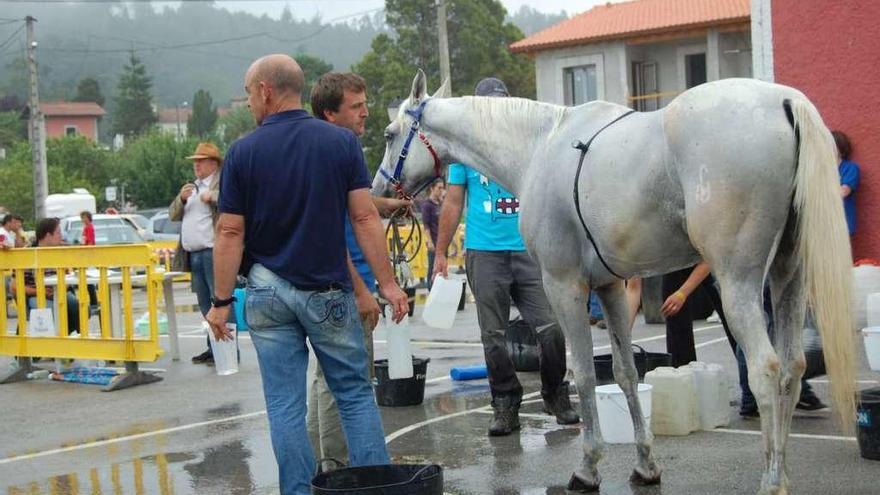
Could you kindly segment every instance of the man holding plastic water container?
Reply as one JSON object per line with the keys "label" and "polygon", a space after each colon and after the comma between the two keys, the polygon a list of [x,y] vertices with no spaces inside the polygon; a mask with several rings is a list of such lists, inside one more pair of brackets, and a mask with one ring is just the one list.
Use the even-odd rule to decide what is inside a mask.
{"label": "man holding plastic water container", "polygon": [[[350,130],[359,137],[365,133],[365,120],[370,115],[367,107],[366,84],[361,76],[351,73],[330,72],[323,75],[314,83],[311,93],[311,105],[314,116],[320,119]],[[327,385],[320,363],[309,387],[307,426],[311,436],[317,436],[320,459],[333,459],[344,462],[349,458],[347,446],[344,438],[337,406]],[[379,307],[374,295],[376,280],[357,241],[350,221],[345,220],[346,245],[355,271],[351,271],[356,301],[363,328],[364,343],[368,353],[370,378],[374,377],[373,358],[373,331],[378,323]],[[372,197],[372,201],[382,216],[388,216],[396,209],[409,206],[409,201],[399,199]],[[338,466],[328,464],[321,468],[327,470]]]}
{"label": "man holding plastic water container", "polygon": [[252,64],[244,77],[249,106],[259,127],[250,134],[236,141],[227,152],[221,185],[220,212],[214,246],[215,293],[208,319],[217,340],[233,338],[227,327],[236,275],[240,270],[248,274],[245,311],[262,378],[273,448],[279,468],[281,494],[308,494],[315,463],[305,424],[308,337],[339,407],[353,466],[389,464],[383,429],[368,374],[368,360],[349,273],[344,238],[344,219],[347,210],[357,240],[377,280],[380,293],[390,302],[395,320],[400,321],[408,310],[407,297],[394,281],[379,216],[369,194],[370,183],[357,137],[350,131],[312,117],[302,107],[303,71],[296,62],[285,54],[263,56]]}
{"label": "man holding plastic water container", "polygon": [[[459,221],[466,194],[467,203],[465,248],[467,278],[476,302],[478,318],[490,384],[494,417],[489,429],[490,436],[507,435],[520,427],[518,415],[523,391],[507,348],[505,336],[509,324],[510,302],[512,298],[524,320],[536,330],[539,345],[540,369],[545,412],[555,415],[559,424],[572,424],[581,421],[570,404],[568,383],[565,379],[566,369],[565,339],[544,292],[539,268],[529,255],[518,230],[519,200],[495,182],[463,164],[452,164],[449,168],[446,197],[441,210],[435,256],[434,275],[447,277],[447,250]],[[510,94],[501,80],[489,77],[479,82],[475,91],[476,96],[506,97]]]}

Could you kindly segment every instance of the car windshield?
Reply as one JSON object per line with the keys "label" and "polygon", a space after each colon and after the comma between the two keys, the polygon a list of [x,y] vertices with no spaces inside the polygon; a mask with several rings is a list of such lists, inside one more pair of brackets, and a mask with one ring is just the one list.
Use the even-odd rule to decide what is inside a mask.
{"label": "car windshield", "polygon": [[174,221],[170,221],[168,217],[162,217],[158,218],[154,218],[153,223],[153,233],[172,234],[180,234],[181,222]]}
{"label": "car windshield", "polygon": [[133,214],[135,215],[129,215],[127,218],[131,221],[140,229],[146,229],[148,225],[149,220],[142,215]]}

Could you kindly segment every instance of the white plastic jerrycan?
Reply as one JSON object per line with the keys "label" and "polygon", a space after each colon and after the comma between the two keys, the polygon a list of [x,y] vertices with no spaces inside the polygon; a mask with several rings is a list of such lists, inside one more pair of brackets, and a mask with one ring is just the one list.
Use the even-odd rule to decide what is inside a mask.
{"label": "white plastic jerrycan", "polygon": [[652,404],[651,427],[654,434],[661,435],[681,436],[700,429],[697,400],[693,372],[686,368],[659,367],[652,371],[645,374],[644,382],[653,386],[652,395]]}
{"label": "white plastic jerrycan", "polygon": [[721,365],[714,363],[705,363],[694,361],[683,367],[692,371],[694,375],[694,382],[696,390],[701,430],[711,430],[717,427],[728,425],[730,421],[730,385],[728,377]]}
{"label": "white plastic jerrycan", "polygon": [[411,378],[414,372],[411,349],[411,332],[408,315],[404,316],[400,323],[395,323],[392,318],[393,312],[391,305],[386,305],[384,322],[387,336],[389,379],[396,379]]}
{"label": "white plastic jerrycan", "polygon": [[439,274],[434,280],[431,290],[427,298],[422,314],[422,319],[428,326],[441,329],[452,329],[456,314],[463,288],[462,280],[445,278]]}

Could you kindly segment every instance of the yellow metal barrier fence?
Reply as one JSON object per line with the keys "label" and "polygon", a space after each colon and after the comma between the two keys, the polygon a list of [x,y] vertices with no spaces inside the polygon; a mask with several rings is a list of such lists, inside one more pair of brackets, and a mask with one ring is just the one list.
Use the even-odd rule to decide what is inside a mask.
{"label": "yellow metal barrier fence", "polygon": [[[11,287],[14,292],[17,312],[17,324],[14,330],[9,328],[6,304],[0,305],[0,321],[4,326],[0,335],[0,355],[18,356],[19,368],[0,378],[0,383],[23,380],[33,369],[30,357],[125,361],[127,373],[114,380],[106,390],[113,390],[161,379],[137,370],[137,362],[153,362],[162,355],[159,339],[156,299],[160,280],[154,274],[152,250],[146,245],[28,248],[0,251],[0,300],[5,302],[8,274],[12,273]],[[145,287],[149,323],[146,335],[136,334],[133,310],[133,282]],[[51,328],[42,328],[28,320],[32,310],[51,308],[54,316],[49,321]],[[72,322],[68,321],[68,295],[72,295],[71,302],[77,304],[79,336],[67,334]],[[91,311],[89,285],[95,289],[99,326],[90,328]],[[25,274],[32,275],[33,287],[26,287]]]}
{"label": "yellow metal barrier fence", "polygon": [[[428,271],[427,245],[426,244],[429,235],[426,227],[422,224],[422,244],[416,256],[410,263],[410,267],[412,271],[413,275],[416,279],[426,279]],[[464,225],[460,224],[449,247],[447,257],[449,266],[464,266],[464,250],[463,246],[464,236]],[[408,238],[411,227],[407,225],[398,227],[399,234],[402,239]],[[412,257],[417,247],[413,242],[404,247],[408,257]],[[392,233],[390,229],[387,232],[387,244],[390,251],[392,246]]]}

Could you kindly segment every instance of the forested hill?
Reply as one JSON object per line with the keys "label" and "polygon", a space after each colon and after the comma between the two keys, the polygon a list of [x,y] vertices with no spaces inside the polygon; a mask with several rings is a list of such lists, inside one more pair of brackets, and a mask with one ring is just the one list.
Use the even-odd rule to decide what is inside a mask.
{"label": "forested hill", "polygon": [[[41,99],[46,100],[72,97],[80,78],[92,76],[98,79],[104,95],[113,95],[116,83],[133,47],[154,82],[153,94],[162,106],[172,106],[177,102],[191,100],[194,90],[200,88],[210,91],[217,103],[225,106],[231,97],[243,94],[242,83],[244,72],[253,58],[269,53],[306,53],[323,59],[338,69],[347,69],[369,50],[371,41],[383,28],[381,11],[353,15],[344,22],[328,23],[329,19],[297,20],[291,15],[284,15],[281,19],[231,12],[207,3],[184,3],[177,9],[167,8],[158,12],[145,3],[111,4],[103,2],[67,4],[4,3],[0,17],[7,19],[22,18],[29,14],[38,20],[35,31],[39,41],[38,56],[41,80]],[[0,51],[0,93],[26,96],[26,74],[21,61],[24,36],[20,35]],[[13,33],[16,23],[0,24],[0,43]]]}
{"label": "forested hill", "polygon": [[[27,73],[24,63],[24,22],[8,22],[30,15],[37,19],[35,31],[39,44],[38,53],[41,99],[45,101],[72,98],[79,80],[88,77],[97,78],[102,93],[110,100],[115,93],[118,78],[133,48],[153,81],[152,94],[160,106],[169,107],[192,98],[195,90],[204,89],[210,92],[216,104],[227,106],[230,97],[243,95],[242,82],[244,72],[254,57],[273,52],[305,53],[324,60],[338,70],[347,70],[368,52],[373,38],[386,30],[383,9],[358,12],[356,8],[344,19],[314,19],[307,21],[295,19],[296,1],[290,4],[281,19],[231,12],[210,3],[186,2],[175,8],[168,7],[158,11],[146,3],[3,3],[0,15],[0,97],[17,96],[20,103],[26,101]],[[544,14],[528,7],[523,7],[508,18],[528,35],[564,18],[566,13]]]}

